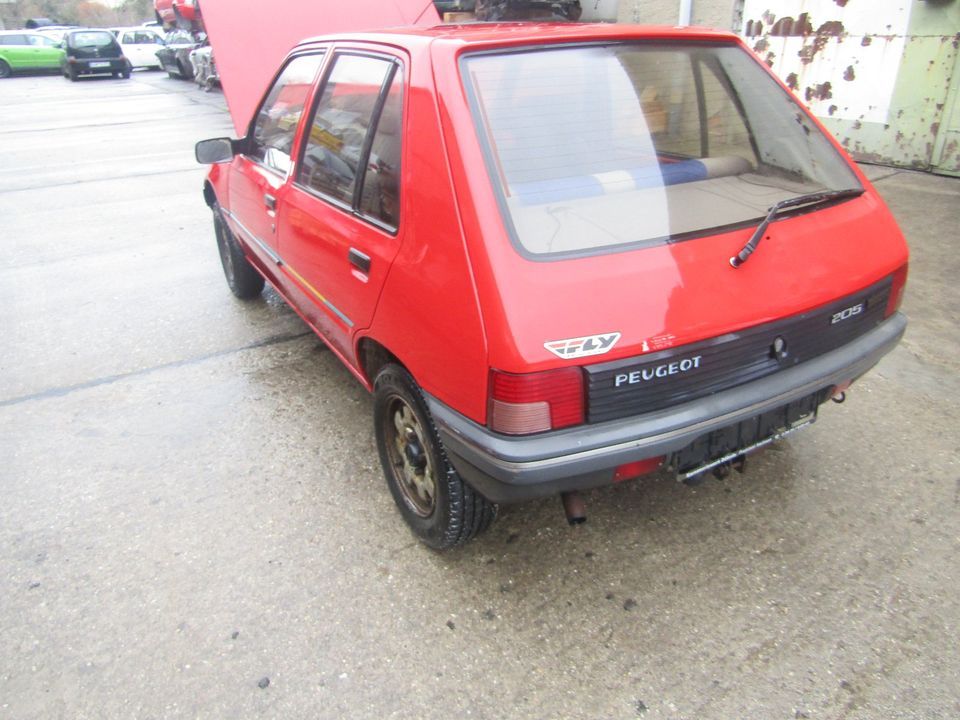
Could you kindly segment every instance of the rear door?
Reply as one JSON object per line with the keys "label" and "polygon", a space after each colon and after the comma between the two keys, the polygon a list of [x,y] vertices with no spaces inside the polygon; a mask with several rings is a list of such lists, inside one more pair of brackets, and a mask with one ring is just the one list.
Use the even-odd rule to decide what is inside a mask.
{"label": "rear door", "polygon": [[352,335],[369,326],[386,276],[400,245],[402,235],[400,181],[403,118],[404,70],[401,59],[392,55],[340,49],[332,58],[301,143],[301,159],[281,217],[280,248],[287,270],[323,315],[315,324],[342,354],[352,358]]}

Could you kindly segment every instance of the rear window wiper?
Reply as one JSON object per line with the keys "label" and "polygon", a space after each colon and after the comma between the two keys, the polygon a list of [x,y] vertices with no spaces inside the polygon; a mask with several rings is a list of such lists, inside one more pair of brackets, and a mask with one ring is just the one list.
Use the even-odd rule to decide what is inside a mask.
{"label": "rear window wiper", "polygon": [[815,192],[779,201],[770,208],[767,215],[757,228],[747,243],[736,255],[731,257],[729,261],[732,267],[736,268],[745,263],[750,256],[756,249],[770,224],[782,210],[799,206],[859,196],[865,191],[861,188],[850,188],[841,190]]}

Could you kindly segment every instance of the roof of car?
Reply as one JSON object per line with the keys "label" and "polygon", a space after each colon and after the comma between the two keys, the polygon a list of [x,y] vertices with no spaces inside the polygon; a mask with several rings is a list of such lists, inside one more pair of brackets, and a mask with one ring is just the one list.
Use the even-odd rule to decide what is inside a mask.
{"label": "roof of car", "polygon": [[736,35],[730,32],[698,27],[681,27],[600,23],[544,23],[524,22],[502,23],[472,22],[460,24],[443,24],[426,27],[411,27],[391,28],[370,32],[323,35],[303,40],[298,47],[312,43],[339,40],[386,42],[399,45],[441,42],[465,46],[491,46],[543,44],[610,39],[666,39],[687,40],[691,39],[720,40],[736,39]]}

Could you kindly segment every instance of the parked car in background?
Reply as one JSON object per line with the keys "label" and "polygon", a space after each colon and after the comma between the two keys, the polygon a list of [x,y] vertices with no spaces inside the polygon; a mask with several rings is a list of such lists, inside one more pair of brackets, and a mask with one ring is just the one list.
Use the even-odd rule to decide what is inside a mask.
{"label": "parked car in background", "polygon": [[158,49],[157,56],[163,69],[173,78],[190,79],[194,78],[194,69],[190,60],[190,53],[201,44],[192,34],[184,30],[172,30],[164,37],[164,46]]}
{"label": "parked car in background", "polygon": [[195,74],[194,79],[199,86],[206,91],[209,91],[219,84],[220,81],[212,48],[209,43],[205,43],[190,52],[189,58]]}
{"label": "parked car in background", "polygon": [[63,45],[64,55],[61,60],[61,68],[63,76],[75,82],[82,75],[110,74],[114,77],[130,78],[132,66],[124,54],[117,40],[109,30],[101,29],[81,29],[68,31],[64,36]]}
{"label": "parked car in background", "polygon": [[400,513],[418,537],[433,548],[450,548],[489,526],[498,504],[561,494],[571,523],[583,519],[576,491],[639,477],[664,466],[685,482],[744,468],[746,455],[814,423],[827,399],[843,400],[848,387],[897,345],[908,323],[899,310],[907,275],[908,247],[884,201],[838,143],[736,35],[700,29],[559,23],[474,24],[324,36],[300,43],[281,64],[239,139],[217,138],[197,144],[197,159],[213,164],[204,187],[227,284],[237,298],[256,298],[268,279],[373,395],[373,426],[384,475]]}
{"label": "parked car in background", "polygon": [[37,32],[29,31],[0,31],[0,78],[10,77],[14,72],[56,70],[60,68],[64,54],[55,41]]}
{"label": "parked car in background", "polygon": [[197,0],[155,0],[154,4],[157,21],[167,28],[178,28],[193,31],[201,30],[201,18]]}
{"label": "parked car in background", "polygon": [[80,26],[70,25],[56,26],[49,26],[41,28],[35,31],[53,40],[58,43],[61,43],[66,32],[75,29],[79,29]]}
{"label": "parked car in background", "polygon": [[161,69],[161,62],[157,55],[157,51],[165,45],[163,38],[158,33],[151,29],[142,27],[128,27],[126,28],[114,28],[110,30],[116,38],[124,54],[130,62],[133,68],[148,68]]}

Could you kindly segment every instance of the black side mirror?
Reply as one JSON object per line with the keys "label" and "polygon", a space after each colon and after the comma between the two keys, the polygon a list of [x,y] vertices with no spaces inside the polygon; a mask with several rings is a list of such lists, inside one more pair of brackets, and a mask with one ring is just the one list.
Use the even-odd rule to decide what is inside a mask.
{"label": "black side mirror", "polygon": [[229,162],[235,156],[234,142],[228,138],[215,138],[199,141],[195,147],[195,156],[198,163],[205,164],[211,164]]}

